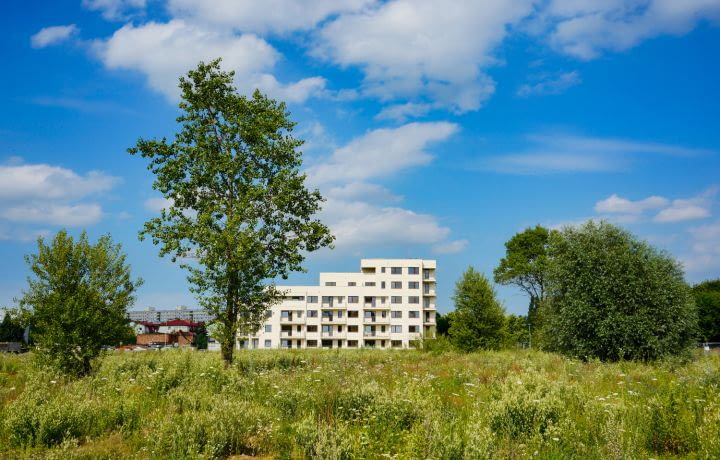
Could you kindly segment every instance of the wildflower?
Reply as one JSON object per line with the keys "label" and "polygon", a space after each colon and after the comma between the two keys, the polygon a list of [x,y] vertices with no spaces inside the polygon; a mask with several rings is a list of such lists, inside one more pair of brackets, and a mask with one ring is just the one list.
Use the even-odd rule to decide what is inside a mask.
{"label": "wildflower", "polygon": [[560,439],[556,437],[551,438],[554,440],[552,441],[559,442],[560,440]]}
{"label": "wildflower", "polygon": [[134,384],[135,380],[134,378],[130,378],[129,380],[132,384],[133,382]]}
{"label": "wildflower", "polygon": [[200,374],[200,377],[206,376],[205,375],[204,371],[203,373]]}
{"label": "wildflower", "polygon": [[51,384],[55,384],[58,382],[54,380],[51,380],[50,382]]}
{"label": "wildflower", "polygon": [[466,386],[473,387],[477,386],[475,384],[467,382],[468,383],[463,384]]}
{"label": "wildflower", "polygon": [[121,391],[120,388],[116,387],[115,390],[117,391]]}
{"label": "wildflower", "polygon": [[536,450],[535,452],[534,450],[533,456],[537,456],[539,452]]}
{"label": "wildflower", "polygon": [[456,393],[450,393],[454,396],[459,397],[460,395]]}
{"label": "wildflower", "polygon": [[102,381],[106,381],[109,380],[105,377],[101,378]]}
{"label": "wildflower", "polygon": [[148,386],[144,387],[148,390],[151,390],[151,387]]}
{"label": "wildflower", "polygon": [[14,391],[16,388],[17,387],[12,387],[8,390],[10,391]]}
{"label": "wildflower", "polygon": [[522,385],[522,381],[518,380],[516,383],[516,384],[521,385]]}
{"label": "wildflower", "polygon": [[607,400],[603,397],[596,398],[600,401],[603,401]]}

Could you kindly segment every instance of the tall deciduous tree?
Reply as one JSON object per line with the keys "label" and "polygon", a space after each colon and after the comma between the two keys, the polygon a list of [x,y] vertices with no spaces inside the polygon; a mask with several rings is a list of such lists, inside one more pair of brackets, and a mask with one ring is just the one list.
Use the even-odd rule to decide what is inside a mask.
{"label": "tall deciduous tree", "polygon": [[689,287],[685,282],[681,265],[667,254],[634,237],[629,232],[605,222],[595,223],[591,221],[581,227],[568,227],[551,237],[550,254],[552,262],[548,278],[548,300],[542,308],[544,336],[551,348],[575,357],[608,360],[634,359],[650,360],[683,352],[693,345],[697,337],[697,315]]}
{"label": "tall deciduous tree", "polygon": [[448,314],[450,323],[449,332],[450,339],[454,346],[464,351],[471,351],[481,349],[498,349],[503,346],[505,339],[505,315],[504,310],[496,298],[496,294],[488,279],[484,275],[477,271],[473,267],[469,267],[456,284],[455,291],[453,298],[456,310]]}
{"label": "tall deciduous tree", "polygon": [[217,326],[214,333],[221,343],[221,354],[227,365],[232,361],[235,339],[238,332],[255,332],[263,319],[264,312],[278,301],[280,293],[271,280],[302,269],[305,254],[331,244],[333,239],[327,227],[313,217],[320,209],[322,198],[318,190],[310,191],[305,186],[305,175],[300,172],[302,141],[290,136],[294,126],[284,105],[255,92],[250,99],[238,94],[232,85],[233,74],[220,70],[220,59],[207,64],[201,63],[180,80],[182,95],[179,132],[173,142],[140,139],[130,153],[139,154],[150,160],[149,168],[157,177],[153,187],[164,195],[169,204],[158,217],[146,222],[140,237],[150,236],[155,244],[160,244],[160,254],[185,261],[180,265],[189,271],[188,279],[202,306],[216,316]]}
{"label": "tall deciduous tree", "polygon": [[717,342],[720,341],[720,279],[708,280],[694,286],[692,290],[698,312],[701,338],[705,341]]}
{"label": "tall deciduous tree", "polygon": [[546,299],[546,280],[549,261],[547,253],[551,231],[539,225],[533,228],[527,228],[522,232],[518,233],[505,243],[506,251],[505,257],[501,259],[499,266],[494,271],[494,279],[496,283],[504,285],[516,285],[528,295],[530,300],[528,312],[528,316],[531,326],[535,326],[538,306]]}
{"label": "tall deciduous tree", "polygon": [[61,230],[48,246],[41,237],[38,241],[38,253],[25,256],[33,276],[28,279],[29,286],[20,301],[25,321],[30,324],[37,355],[43,360],[70,374],[85,375],[91,371],[92,363],[105,345],[117,345],[126,337],[128,329],[127,310],[134,301],[134,292],[143,283],[140,279],[132,280],[130,270],[120,246],[113,243],[109,235],[101,236],[95,245],[91,244],[84,231],[77,240]]}

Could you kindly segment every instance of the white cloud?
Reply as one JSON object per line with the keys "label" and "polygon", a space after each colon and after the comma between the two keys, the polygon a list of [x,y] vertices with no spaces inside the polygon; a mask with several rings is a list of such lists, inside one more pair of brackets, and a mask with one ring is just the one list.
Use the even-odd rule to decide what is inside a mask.
{"label": "white cloud", "polygon": [[671,206],[660,211],[654,218],[654,222],[667,223],[701,219],[711,216],[710,208],[714,197],[717,194],[718,188],[712,187],[699,195],[688,199],[679,199],[673,200]]}
{"label": "white cloud", "polygon": [[720,220],[712,223],[690,228],[689,232],[692,238],[692,250],[691,254],[683,258],[683,264],[688,271],[695,272],[701,272],[720,268]]}
{"label": "white cloud", "polygon": [[696,24],[705,19],[716,21],[720,19],[720,3],[716,0],[572,0],[552,0],[539,16],[549,25],[549,41],[554,48],[564,53],[583,59],[592,59],[597,57],[604,51],[622,51],[630,48],[647,39],[666,34],[679,35],[686,33],[694,28]]}
{"label": "white cloud", "polygon": [[524,84],[518,89],[517,94],[522,97],[526,97],[534,95],[557,95],[578,84],[581,82],[579,72],[574,71],[563,73],[557,76],[544,76],[538,81],[531,84]]}
{"label": "white cloud", "polygon": [[663,197],[657,196],[651,196],[642,200],[633,201],[614,194],[609,197],[596,203],[595,207],[595,211],[600,213],[623,214],[628,214],[633,215],[640,214],[647,210],[662,208],[669,204],[669,200]]}
{"label": "white cloud", "polygon": [[12,222],[39,223],[73,227],[90,225],[98,222],[103,217],[102,208],[97,204],[89,204],[67,205],[48,203],[27,203],[20,206],[11,207],[0,210],[0,217]]}
{"label": "white cloud", "polygon": [[178,79],[202,60],[209,61],[218,57],[223,57],[223,68],[237,72],[235,81],[239,90],[248,93],[257,88],[274,96],[295,102],[300,102],[324,89],[325,80],[319,77],[311,77],[286,85],[282,84],[269,72],[280,58],[279,53],[268,43],[260,37],[250,34],[239,35],[227,30],[205,27],[177,19],[165,23],[149,22],[139,26],[128,24],[117,30],[109,39],[95,42],[95,52],[108,69],[121,69],[137,71],[145,75],[151,88],[162,93],[171,100],[179,98]]}
{"label": "white cloud", "polygon": [[35,48],[42,48],[62,42],[68,39],[73,35],[77,34],[80,31],[74,23],[69,25],[64,25],[47,27],[43,28],[31,37],[31,45]]}
{"label": "white cloud", "polygon": [[173,201],[162,197],[156,197],[145,200],[144,205],[145,209],[151,212],[156,213],[161,213],[162,209],[166,209],[173,205]]}
{"label": "white cloud", "polygon": [[358,182],[371,178],[387,176],[406,168],[428,164],[433,157],[424,150],[431,143],[447,139],[459,129],[457,125],[446,122],[431,122],[427,123],[411,123],[395,128],[376,129],[338,149],[324,162],[308,169],[310,183]]}
{"label": "white cloud", "polygon": [[714,153],[710,150],[647,142],[640,142],[609,138],[599,138],[568,135],[536,135],[527,136],[528,146],[519,152],[488,156],[482,159],[478,165],[479,169],[512,174],[542,174],[576,172],[603,172],[623,170],[646,155],[663,155],[685,157],[701,156]]}
{"label": "white cloud", "polygon": [[[83,176],[69,169],[45,164],[21,164],[0,165],[0,224],[6,226],[2,221],[27,224],[41,224],[76,227],[90,225],[98,222],[104,216],[101,205],[95,203],[76,203],[76,201],[109,190],[119,183],[120,179],[94,170]],[[20,236],[21,230],[16,227],[8,227],[5,233],[15,239],[22,240]],[[29,228],[22,231],[36,235],[39,230]]]}
{"label": "white cloud", "polygon": [[429,100],[458,112],[477,110],[494,91],[494,83],[482,70],[496,63],[493,53],[508,33],[508,27],[531,12],[531,1],[506,2],[502,0],[438,2],[434,0],[392,0],[360,12],[345,14],[325,25],[319,33],[319,40],[316,44],[314,54],[344,67],[357,65],[364,72],[363,93],[384,100]]}
{"label": "white cloud", "polygon": [[169,11],[176,17],[188,18],[197,21],[247,32],[265,33],[269,32],[282,33],[299,30],[308,30],[314,28],[317,24],[330,16],[359,10],[368,5],[375,3],[375,0],[266,0],[261,2],[248,0],[243,1],[233,0],[169,0],[168,5]]}
{"label": "white cloud", "polygon": [[83,0],[82,4],[86,8],[93,11],[99,11],[106,20],[122,20],[127,19],[130,12],[144,10],[146,4],[146,0]]}
{"label": "white cloud", "polygon": [[391,202],[396,203],[402,201],[402,197],[394,194],[385,187],[375,184],[364,182],[353,182],[346,184],[333,187],[328,190],[327,194],[338,200],[361,200],[369,202]]}
{"label": "white cloud", "polygon": [[0,198],[6,201],[22,199],[45,200],[69,200],[83,197],[90,194],[107,191],[116,185],[121,179],[96,171],[92,171],[82,176],[69,169],[45,164],[22,164],[9,166],[0,165]]}
{"label": "white cloud", "polygon": [[433,247],[433,252],[437,254],[452,254],[461,252],[467,248],[468,241],[464,239],[460,240],[457,240],[437,245]]}
{"label": "white cloud", "polygon": [[409,118],[421,117],[427,114],[432,109],[432,105],[428,104],[421,104],[409,102],[404,104],[396,104],[385,107],[375,116],[376,119],[381,120],[394,120],[400,122],[402,122]]}

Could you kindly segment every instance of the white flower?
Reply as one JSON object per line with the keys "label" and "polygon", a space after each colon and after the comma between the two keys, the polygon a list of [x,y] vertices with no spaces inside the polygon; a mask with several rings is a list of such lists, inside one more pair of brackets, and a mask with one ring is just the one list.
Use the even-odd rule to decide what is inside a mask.
{"label": "white flower", "polygon": [[560,439],[556,437],[553,437],[552,440],[557,442],[561,440]]}
{"label": "white flower", "polygon": [[55,384],[58,382],[54,380],[51,380],[50,382],[51,384]]}

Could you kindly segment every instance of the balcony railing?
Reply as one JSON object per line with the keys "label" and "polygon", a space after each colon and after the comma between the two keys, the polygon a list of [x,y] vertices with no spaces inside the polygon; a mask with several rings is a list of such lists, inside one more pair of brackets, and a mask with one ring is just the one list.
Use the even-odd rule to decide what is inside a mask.
{"label": "balcony railing", "polygon": [[364,322],[367,323],[388,323],[390,319],[389,317],[364,317]]}
{"label": "balcony railing", "polygon": [[389,332],[371,331],[364,331],[363,336],[367,338],[389,338]]}

